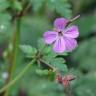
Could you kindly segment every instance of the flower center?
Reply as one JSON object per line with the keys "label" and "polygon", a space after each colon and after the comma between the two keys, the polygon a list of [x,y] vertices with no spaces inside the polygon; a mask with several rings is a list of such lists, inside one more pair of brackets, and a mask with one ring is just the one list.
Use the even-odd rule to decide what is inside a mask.
{"label": "flower center", "polygon": [[60,36],[63,36],[63,34],[61,30],[60,32],[58,32],[59,37]]}

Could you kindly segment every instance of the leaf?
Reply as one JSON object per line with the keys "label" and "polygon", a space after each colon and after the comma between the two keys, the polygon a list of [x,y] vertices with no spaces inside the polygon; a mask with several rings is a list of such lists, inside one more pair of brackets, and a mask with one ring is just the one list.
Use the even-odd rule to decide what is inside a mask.
{"label": "leaf", "polygon": [[37,52],[36,48],[33,47],[29,45],[20,45],[20,50],[21,48],[22,52],[26,54],[26,56],[30,58],[31,57],[37,53]]}
{"label": "leaf", "polygon": [[[68,2],[64,2],[61,0],[62,1],[61,2],[56,3],[56,9],[57,13],[61,14],[60,15],[65,17],[66,18],[70,19],[72,14],[70,7],[71,7],[69,3],[68,5]],[[60,1],[60,0],[59,0],[59,1]]]}
{"label": "leaf", "polygon": [[38,45],[38,49],[41,53],[43,56],[42,58],[44,58],[42,59],[48,63],[50,63],[53,59],[54,58],[58,55],[52,50],[52,49],[50,45],[46,45],[43,39],[42,38],[38,40],[38,44],[36,45]]}
{"label": "leaf", "polygon": [[12,8],[18,11],[21,11],[22,9],[22,5],[20,1],[14,0],[12,4]]}
{"label": "leaf", "polygon": [[40,38],[37,42],[37,46],[39,50],[41,50],[45,47],[45,43],[43,39],[44,38]]}
{"label": "leaf", "polygon": [[54,11],[55,11],[62,16],[64,16],[64,17],[69,19],[71,17],[72,13],[70,7],[71,9],[70,3],[69,5],[68,0],[30,0],[33,6],[34,7],[32,7],[35,12],[40,10],[41,8],[45,7],[45,4],[47,6],[49,10]]}
{"label": "leaf", "polygon": [[46,56],[55,57],[57,54],[54,52],[53,51],[50,45],[45,44],[44,40],[42,39],[44,38],[40,38],[37,43],[38,50],[39,50],[40,52],[41,50],[45,57]]}
{"label": "leaf", "polygon": [[45,70],[40,69],[36,69],[36,72],[37,74],[42,76],[43,75],[48,75],[49,73],[49,71],[45,69]]}
{"label": "leaf", "polygon": [[68,72],[67,66],[63,63],[65,63],[65,60],[62,58],[54,58],[53,60],[52,58],[51,64],[55,67],[61,71],[66,72],[64,73]]}
{"label": "leaf", "polygon": [[35,12],[40,10],[40,9],[43,5],[45,0],[31,0],[31,2],[33,6],[33,11]]}
{"label": "leaf", "polygon": [[[65,63],[64,59],[60,58],[56,59],[58,58],[54,59],[58,54],[57,54],[53,51],[52,46],[46,45],[43,39],[42,38],[38,40],[38,47],[41,52],[42,50],[43,60],[50,64],[52,60],[53,63],[53,59],[56,64],[58,63],[64,63]],[[66,56],[68,54],[66,53],[62,53],[64,54],[60,54]],[[55,60],[56,60],[56,61],[55,62]],[[56,62],[57,62],[57,63],[56,63]]]}
{"label": "leaf", "polygon": [[55,11],[62,16],[64,16],[64,17],[69,19],[70,18],[71,18],[72,13],[70,7],[71,7],[67,0],[48,0],[47,3],[48,8],[53,11]]}
{"label": "leaf", "polygon": [[64,52],[59,55],[68,56],[68,52]]}
{"label": "leaf", "polygon": [[7,9],[10,5],[8,1],[9,0],[0,0],[0,11],[3,11]]}

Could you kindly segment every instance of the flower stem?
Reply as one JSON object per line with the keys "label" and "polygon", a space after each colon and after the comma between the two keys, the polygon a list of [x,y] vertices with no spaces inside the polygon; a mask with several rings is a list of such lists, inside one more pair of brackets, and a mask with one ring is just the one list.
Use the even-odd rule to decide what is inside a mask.
{"label": "flower stem", "polygon": [[[18,17],[16,23],[16,31],[14,32],[13,41],[12,39],[12,44],[13,48],[10,54],[9,61],[10,66],[9,64],[8,78],[6,82],[5,86],[12,80],[13,74],[15,70],[15,68],[17,57],[19,47],[20,39],[20,28],[21,22],[21,18]],[[9,88],[5,90],[4,95],[4,96],[8,96],[8,92]]]}
{"label": "flower stem", "polygon": [[66,27],[71,23],[76,20],[81,16],[79,15],[77,15],[77,16],[69,20],[69,21],[65,27]]}
{"label": "flower stem", "polygon": [[[9,62],[10,66],[9,64],[8,75],[8,79],[6,81],[5,86],[6,87],[6,85],[8,85],[11,80],[12,80],[13,74],[15,70],[15,67],[17,59],[18,52],[20,40],[20,34],[21,20],[22,16],[26,14],[27,10],[30,8],[31,4],[30,2],[28,5],[24,7],[20,13],[15,16],[12,20],[15,21],[16,19],[16,32],[15,30],[12,42],[12,45],[13,49],[11,53],[9,55]],[[4,95],[4,96],[8,96],[8,92],[9,88],[10,87],[6,88],[5,89],[4,92],[5,90]],[[14,0],[10,1],[12,2]]]}
{"label": "flower stem", "polygon": [[8,89],[14,84],[17,82],[15,81],[18,81],[25,73],[26,72],[27,72],[30,67],[35,61],[34,58],[30,63],[26,65],[26,66],[19,74],[18,76],[17,74],[17,77],[9,82],[7,85],[0,89],[0,93],[1,93]]}
{"label": "flower stem", "polygon": [[73,18],[70,20],[68,21],[71,22],[72,22],[76,20],[81,16],[79,15],[77,15],[77,16]]}

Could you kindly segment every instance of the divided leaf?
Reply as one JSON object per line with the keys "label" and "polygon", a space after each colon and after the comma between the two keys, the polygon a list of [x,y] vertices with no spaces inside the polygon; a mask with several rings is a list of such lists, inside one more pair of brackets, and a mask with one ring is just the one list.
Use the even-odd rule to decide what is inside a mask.
{"label": "divided leaf", "polygon": [[53,11],[55,10],[56,12],[62,16],[64,16],[64,17],[69,19],[70,18],[71,18],[72,13],[70,8],[71,6],[68,2],[68,0],[48,0],[47,3],[48,8]]}
{"label": "divided leaf", "polygon": [[26,56],[30,58],[31,57],[37,53],[37,52],[36,48],[33,47],[29,45],[20,45],[20,48],[25,55],[26,53]]}
{"label": "divided leaf", "polygon": [[51,62],[51,64],[55,67],[60,71],[64,72],[64,73],[68,72],[67,66],[63,63],[65,63],[65,60],[62,58],[54,58]]}

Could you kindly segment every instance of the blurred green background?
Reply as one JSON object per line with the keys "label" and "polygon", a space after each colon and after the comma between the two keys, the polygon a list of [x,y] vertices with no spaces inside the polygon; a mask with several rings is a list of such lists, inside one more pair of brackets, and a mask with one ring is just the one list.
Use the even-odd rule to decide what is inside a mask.
{"label": "blurred green background", "polygon": [[[11,0],[0,0],[0,89],[4,83],[6,78],[8,65],[6,62],[7,62],[6,57],[8,45],[10,44],[10,39],[8,38],[12,38],[12,34],[14,31],[14,26],[12,22],[12,17],[15,13],[8,11],[10,10],[10,6],[13,6],[16,12],[17,12],[22,9],[22,2],[30,3],[31,5],[26,15],[22,18],[21,33],[21,44],[28,44],[37,47],[37,44],[38,38],[41,38],[46,30],[51,30],[53,27],[53,22],[55,18],[60,17],[64,17],[68,19],[69,19],[79,14],[80,14],[80,18],[73,23],[77,25],[78,25],[79,29],[80,35],[78,39],[78,46],[76,50],[75,50],[65,58],[66,60],[67,65],[70,70],[70,73],[75,74],[78,78],[72,82],[71,87],[72,85],[72,96],[96,96],[96,0],[12,0],[14,1],[13,5],[8,2]],[[12,90],[10,94],[10,96],[65,96],[64,93],[63,87],[60,85],[47,80],[41,76],[37,76],[39,75],[35,73],[35,66],[32,68],[30,68],[29,72],[26,73],[24,77],[17,82],[13,87],[12,85]],[[21,53],[19,53],[19,56],[18,63],[16,66],[16,71],[15,76],[27,65],[26,61]],[[0,96],[3,96],[3,94],[0,94]]]}

